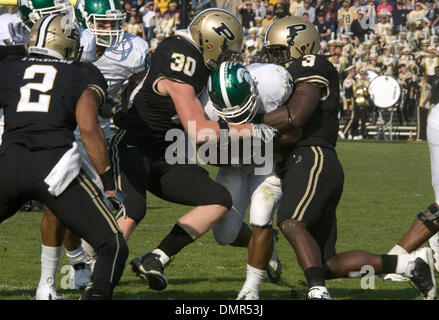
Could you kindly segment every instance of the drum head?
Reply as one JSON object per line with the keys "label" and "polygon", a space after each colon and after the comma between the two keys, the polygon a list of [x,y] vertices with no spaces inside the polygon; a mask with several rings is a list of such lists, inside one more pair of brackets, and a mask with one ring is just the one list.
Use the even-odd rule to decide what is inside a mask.
{"label": "drum head", "polygon": [[391,107],[397,103],[400,97],[401,93],[401,89],[399,84],[396,79],[390,76],[383,75],[377,77],[371,82],[368,90],[371,98],[375,105],[380,108],[387,108]]}
{"label": "drum head", "polygon": [[[368,80],[370,82],[376,78],[377,76],[378,78],[378,73],[375,72],[375,71],[367,69],[366,71],[367,75],[366,76],[366,80]],[[357,79],[359,79],[361,77],[359,73],[354,77]]]}

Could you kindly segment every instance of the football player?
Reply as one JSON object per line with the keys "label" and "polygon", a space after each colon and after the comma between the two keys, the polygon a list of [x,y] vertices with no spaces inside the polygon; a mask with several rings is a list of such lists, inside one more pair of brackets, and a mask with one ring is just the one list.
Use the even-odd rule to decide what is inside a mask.
{"label": "football player", "polygon": [[[213,228],[213,234],[217,242],[222,245],[248,246],[248,252],[247,277],[242,289],[238,295],[238,300],[259,300],[259,288],[263,281],[266,270],[271,282],[278,282],[280,278],[281,265],[276,253],[272,227],[273,214],[277,207],[281,194],[280,180],[273,172],[263,175],[256,175],[254,165],[249,164],[241,166],[220,166],[215,180],[225,186],[232,196],[233,204],[232,209],[225,214]],[[205,112],[210,120],[217,120],[222,119],[228,123],[242,123],[250,121],[256,116],[269,112],[284,104],[291,94],[292,90],[292,80],[290,75],[284,67],[273,64],[251,64],[247,68],[236,62],[223,62],[220,67],[214,70],[209,78],[208,87],[209,100],[204,105]],[[248,225],[243,222],[250,204],[250,223],[253,230],[248,230]],[[274,75],[267,78],[267,74]]]}
{"label": "football player", "polygon": [[[63,224],[97,248],[98,257],[93,276],[93,281],[82,294],[81,299],[111,299],[114,287],[121,277],[128,254],[128,249],[115,220],[104,201],[109,200],[118,201],[104,135],[97,120],[98,110],[104,104],[107,84],[99,70],[92,65],[76,62],[79,48],[79,30],[66,27],[62,22],[64,15],[51,14],[38,21],[31,30],[28,46],[29,57],[17,56],[9,56],[0,63],[0,81],[2,89],[0,95],[0,106],[4,109],[6,128],[0,148],[0,162],[3,169],[0,173],[0,222],[11,217],[26,200],[35,199],[50,208]],[[81,170],[81,158],[73,132],[78,124],[80,128],[85,149],[102,180],[106,196],[99,191]]]}
{"label": "football player", "polygon": [[[67,18],[63,22],[72,24],[76,21],[81,27],[79,27],[82,51],[81,61],[91,61],[102,73],[107,81],[108,87],[108,100],[100,110],[99,120],[108,143],[110,141],[111,109],[117,105],[118,95],[125,82],[128,82],[128,87],[134,87],[144,75],[149,59],[149,49],[147,43],[139,37],[124,32],[125,15],[121,10],[119,2],[111,0],[84,0],[76,2],[76,19],[74,9],[69,0],[60,1],[46,0],[20,0],[20,15],[27,26],[31,27],[38,18],[53,12],[62,12]],[[82,243],[91,257],[85,256],[79,237],[66,230],[64,236],[64,228],[52,213],[45,207],[42,223],[42,269],[36,299],[57,299],[55,284],[56,271],[60,258],[63,240],[68,259],[73,268],[70,274],[72,287],[76,289],[85,287],[90,280],[91,269],[95,261],[95,252],[86,242]],[[97,185],[102,189],[102,185],[99,178],[82,145],[79,129],[75,133],[84,161],[84,167]]]}
{"label": "football player", "polygon": [[309,299],[331,299],[324,280],[357,275],[364,265],[372,265],[376,274],[392,272],[408,276],[426,299],[435,299],[437,290],[433,272],[434,264],[431,248],[423,248],[410,254],[399,255],[378,255],[358,250],[336,254],[335,247],[337,227],[336,222],[336,209],[342,194],[344,179],[344,173],[335,150],[338,129],[339,89],[339,74],[329,61],[318,53],[320,46],[318,33],[312,24],[299,17],[286,17],[276,21],[270,26],[265,35],[264,54],[268,60],[288,64],[287,68],[293,79],[295,88],[286,105],[263,115],[263,122],[283,132],[293,132],[289,148],[289,158],[279,170],[282,183],[282,194],[277,215],[278,226],[293,248],[310,288],[308,294]]}
{"label": "football player", "polygon": [[[146,190],[168,201],[195,207],[178,220],[170,232],[154,250],[134,259],[131,263],[134,272],[147,281],[151,289],[162,290],[167,287],[167,280],[163,274],[163,270],[170,262],[170,258],[211,229],[216,222],[231,208],[232,200],[228,191],[221,185],[210,179],[206,170],[194,163],[171,163],[174,152],[172,142],[167,136],[168,130],[186,131],[196,144],[219,139],[221,131],[232,138],[239,136],[240,132],[245,130],[248,134],[268,140],[274,138],[275,130],[265,125],[240,124],[236,125],[207,120],[198,97],[204,89],[211,71],[217,67],[218,63],[232,57],[232,53],[241,51],[243,36],[242,25],[234,15],[223,9],[214,8],[201,11],[189,25],[187,30],[183,30],[163,40],[151,56],[151,65],[147,75],[139,86],[134,90],[132,106],[121,121],[121,130],[113,137],[111,149],[118,182],[130,199],[127,211],[128,218],[123,220],[121,227],[126,236],[132,233],[137,223],[143,219],[146,209]],[[206,129],[211,133],[205,136]],[[195,129],[189,131],[189,126]]]}

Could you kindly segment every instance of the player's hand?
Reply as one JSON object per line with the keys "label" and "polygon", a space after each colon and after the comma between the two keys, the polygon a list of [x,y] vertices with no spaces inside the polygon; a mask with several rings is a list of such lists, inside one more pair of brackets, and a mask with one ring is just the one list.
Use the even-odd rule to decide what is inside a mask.
{"label": "player's hand", "polygon": [[99,109],[99,116],[103,118],[108,119],[112,117],[115,114],[121,109],[121,106],[119,102],[112,99],[113,98],[108,97],[105,102]]}
{"label": "player's hand", "polygon": [[104,200],[108,207],[113,213],[116,219],[117,219],[122,216],[125,218],[126,216],[127,196],[123,191],[116,189],[114,190],[109,190],[105,191],[104,196]]}
{"label": "player's hand", "polygon": [[256,138],[258,138],[267,143],[273,140],[277,140],[281,136],[281,132],[278,130],[268,125],[264,124],[252,124],[253,129],[253,133],[252,136]]}

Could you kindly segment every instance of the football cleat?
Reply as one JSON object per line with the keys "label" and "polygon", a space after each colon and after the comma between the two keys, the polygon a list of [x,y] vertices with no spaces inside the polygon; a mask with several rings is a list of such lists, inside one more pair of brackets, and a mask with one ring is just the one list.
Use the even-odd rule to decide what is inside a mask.
{"label": "football cleat", "polygon": [[258,292],[255,290],[250,289],[246,288],[243,288],[238,295],[237,299],[235,300],[260,300]]}
{"label": "football cleat", "polygon": [[90,283],[91,279],[91,270],[90,266],[86,263],[78,263],[72,266],[74,271],[70,273],[71,277],[72,289],[80,289],[84,288]]}
{"label": "football cleat", "polygon": [[429,247],[425,247],[410,253],[411,259],[408,264],[406,274],[419,291],[425,300],[432,300],[436,299],[437,295],[437,291],[436,282],[434,274],[434,264],[433,251]]}
{"label": "football cleat", "polygon": [[435,233],[429,240],[429,245],[432,250],[433,250],[435,263],[435,268],[436,272],[439,272],[439,233]]}
{"label": "football cleat", "polygon": [[59,300],[54,282],[52,278],[50,278],[45,285],[39,285],[36,292],[36,300]]}
{"label": "football cleat", "polygon": [[315,287],[311,287],[308,292],[308,300],[330,300],[332,299],[326,287],[320,286],[313,286]]}
{"label": "football cleat", "polygon": [[80,300],[110,300],[111,298],[112,297],[105,296],[100,293],[99,293],[93,288],[93,284],[94,283],[90,282],[85,289],[82,294],[80,298]]}
{"label": "football cleat", "polygon": [[275,250],[277,241],[278,241],[278,231],[277,229],[273,229],[272,234],[273,232],[273,238],[274,242],[273,247],[273,253],[272,257],[271,257],[266,270],[267,274],[267,275],[272,283],[276,283],[280,281],[282,269],[282,265],[277,255]]}
{"label": "football cleat", "polygon": [[132,267],[133,272],[138,276],[143,279],[148,283],[150,289],[159,291],[164,290],[167,286],[168,282],[163,273],[164,268],[160,260],[160,255],[150,252],[149,252],[143,256],[137,257],[133,259],[130,263]]}
{"label": "football cleat", "polygon": [[403,275],[399,274],[391,273],[393,274],[389,274],[385,275],[383,279],[386,280],[390,280],[396,282],[406,282],[411,280],[407,277]]}

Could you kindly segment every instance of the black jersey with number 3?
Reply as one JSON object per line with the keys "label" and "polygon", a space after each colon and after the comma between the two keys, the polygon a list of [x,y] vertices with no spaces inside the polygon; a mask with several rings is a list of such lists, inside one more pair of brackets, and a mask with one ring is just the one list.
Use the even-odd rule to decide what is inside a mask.
{"label": "black jersey with number 3", "polygon": [[182,36],[177,35],[164,39],[151,56],[151,63],[146,77],[143,82],[142,86],[135,96],[133,102],[133,106],[129,111],[124,126],[128,131],[127,138],[128,144],[146,145],[154,149],[163,151],[173,141],[165,141],[166,132],[170,129],[183,127],[174,119],[177,114],[173,101],[170,96],[165,96],[159,93],[157,89],[157,83],[162,79],[168,79],[191,85],[194,89],[197,96],[201,93],[207,82],[210,73],[209,69],[205,66],[202,54],[196,44]]}
{"label": "black jersey with number 3", "polygon": [[331,63],[323,56],[309,54],[301,57],[293,61],[288,70],[293,78],[295,85],[304,82],[313,84],[322,88],[322,92],[320,100],[314,112],[304,125],[303,130],[303,138],[296,146],[306,146],[313,145],[334,148],[336,143],[339,125],[338,117],[339,105],[339,74]]}
{"label": "black jersey with number 3", "polygon": [[5,122],[5,128],[2,145],[0,147],[0,154],[4,153],[9,146],[15,143],[22,145],[30,150],[51,149],[67,146],[71,146],[75,139],[73,132],[77,125],[75,116],[76,104],[82,93],[87,87],[94,87],[101,95],[102,101],[104,101],[107,87],[106,81],[98,69],[91,64],[54,59],[48,59],[33,57],[9,56],[0,62],[0,108],[4,110]]}

